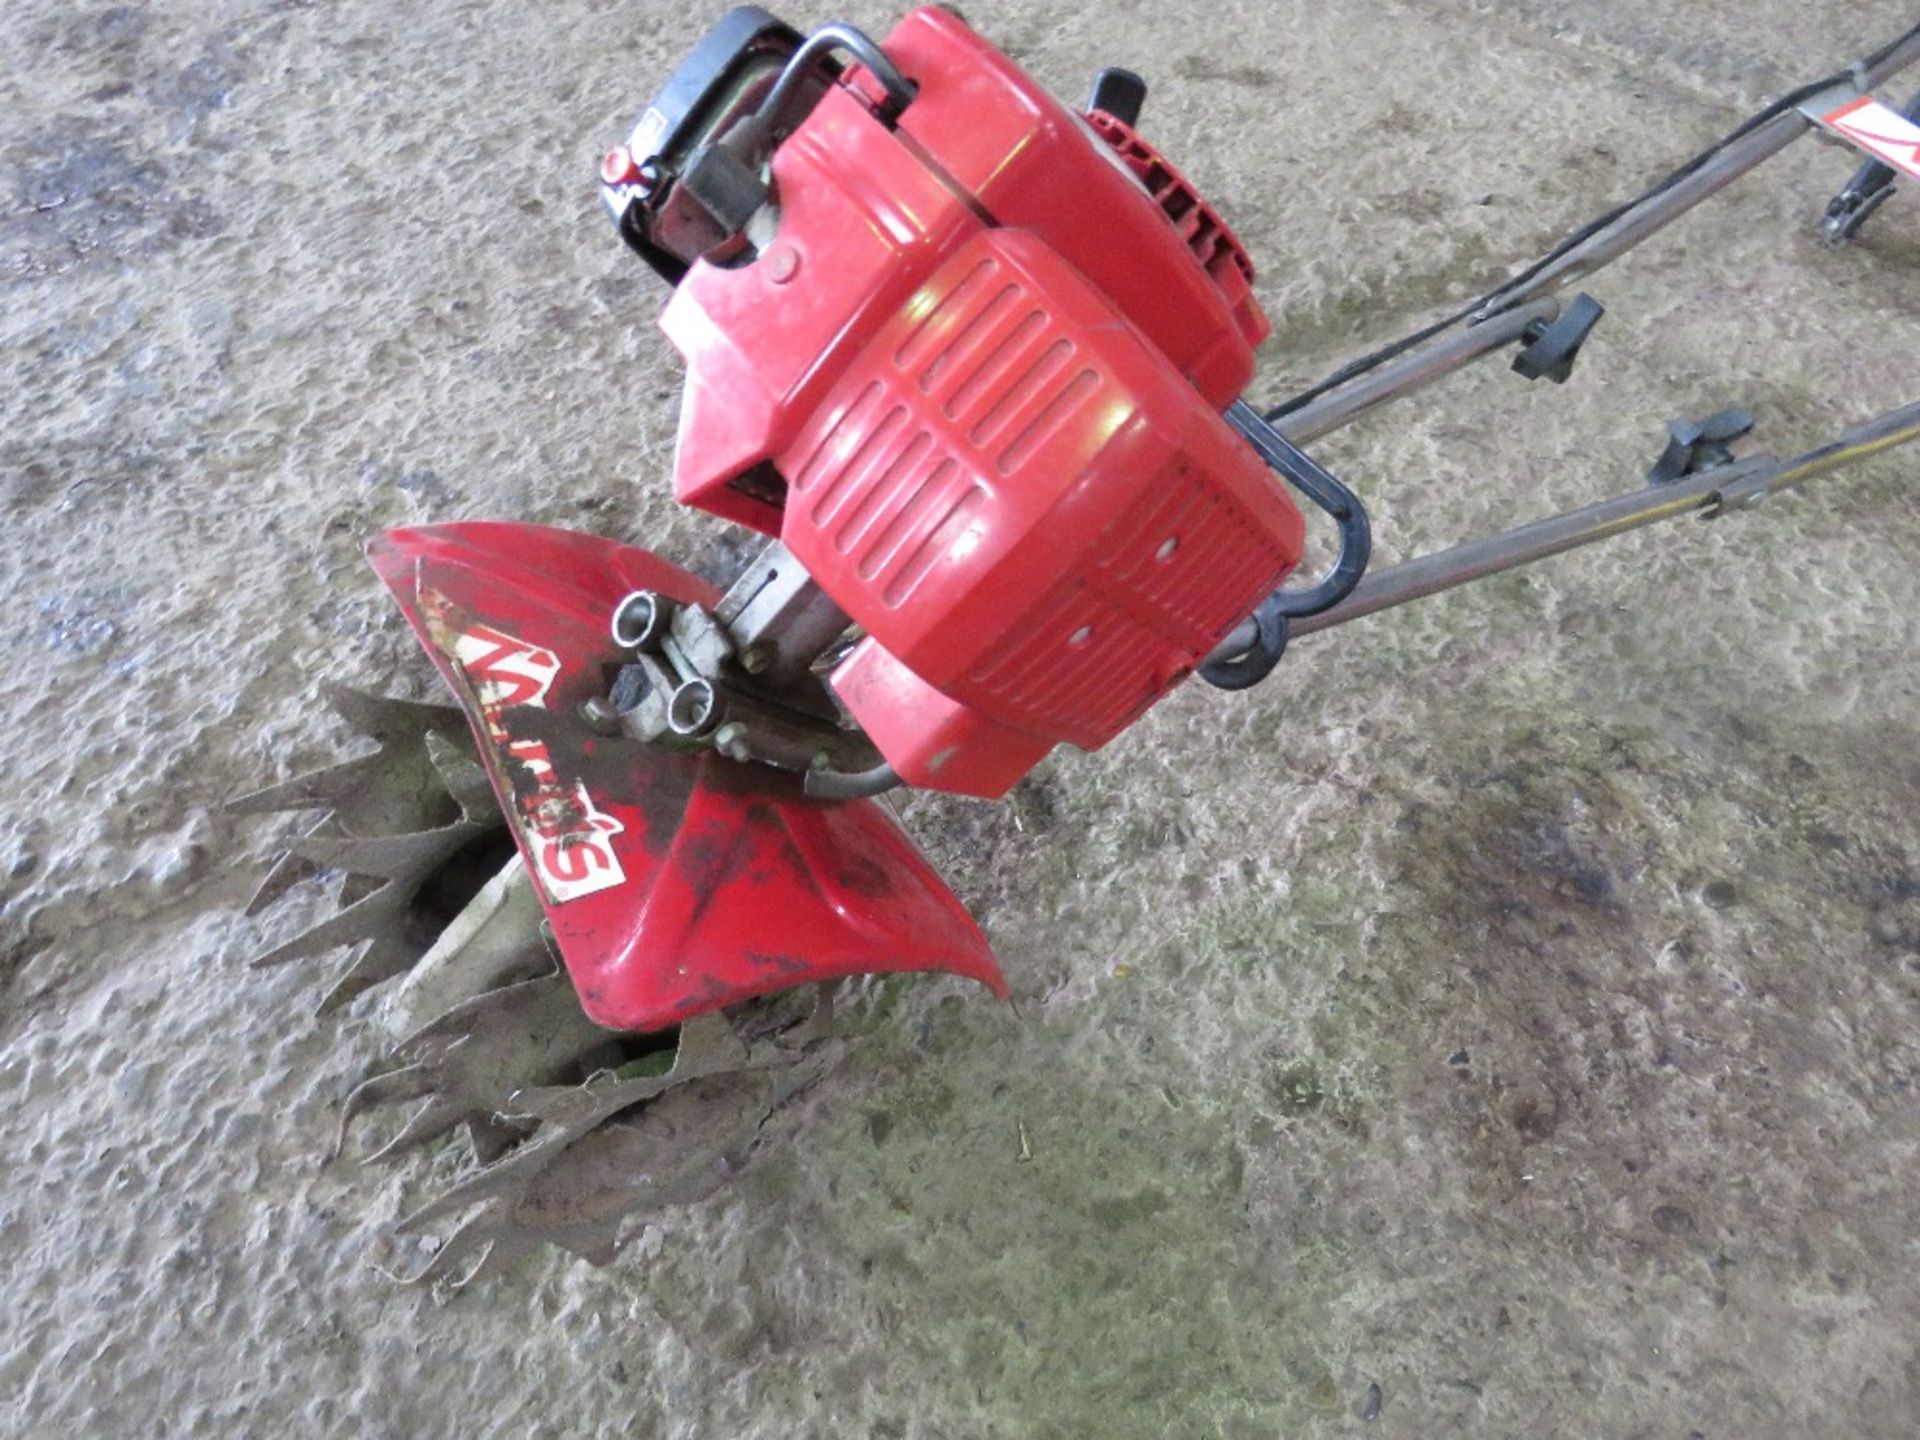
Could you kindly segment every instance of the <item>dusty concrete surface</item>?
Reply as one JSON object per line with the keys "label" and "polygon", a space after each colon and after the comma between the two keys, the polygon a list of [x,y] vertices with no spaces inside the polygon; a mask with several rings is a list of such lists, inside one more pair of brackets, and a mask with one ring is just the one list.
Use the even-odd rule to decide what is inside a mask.
{"label": "dusty concrete surface", "polygon": [[[222,796],[328,758],[339,736],[309,698],[323,677],[423,693],[425,671],[356,555],[377,526],[493,514],[585,526],[697,556],[715,533],[664,496],[678,377],[650,321],[660,296],[595,213],[589,166],[708,15],[698,7],[191,0],[154,8],[17,0],[0,10],[0,316],[8,795],[0,807],[1,1423],[18,1435],[207,1434],[810,1436],[1908,1436],[1920,1431],[1920,1054],[1918,462],[1899,457],[1730,525],[1646,536],[1306,644],[1255,697],[1181,694],[1101,757],[1059,757],[1005,807],[918,800],[913,825],[993,931],[1021,996],[1016,1010],[937,982],[912,990],[818,1103],[805,1143],[598,1271],[556,1257],[453,1300],[396,1288],[370,1269],[371,1239],[422,1177],[322,1163],[336,1103],[375,1055],[367,1022],[311,1023],[319,975],[242,968],[296,913],[254,927],[236,909],[280,832],[221,817]],[[1221,200],[1264,265],[1272,386],[1304,379],[1494,273],[1776,93],[1912,23],[1905,0],[1666,4],[1573,0],[1059,5],[973,0],[972,18],[1065,94],[1114,60],[1154,78],[1147,128]],[[1328,443],[1372,497],[1387,558],[1608,490],[1642,465],[1666,415],[1745,402],[1782,450],[1913,394],[1920,236],[1910,198],[1848,254],[1822,253],[1808,223],[1851,162],[1807,144],[1593,288],[1614,308],[1575,384],[1553,392],[1489,371]]]}

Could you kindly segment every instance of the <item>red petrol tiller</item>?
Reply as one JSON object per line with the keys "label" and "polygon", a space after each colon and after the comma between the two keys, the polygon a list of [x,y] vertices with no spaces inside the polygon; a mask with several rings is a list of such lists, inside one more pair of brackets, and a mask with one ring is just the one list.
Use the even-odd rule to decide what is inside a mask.
{"label": "red petrol tiller", "polygon": [[[672,289],[660,322],[687,365],[674,482],[677,499],[764,535],[764,548],[724,592],[655,555],[597,535],[494,521],[393,530],[372,541],[371,559],[458,702],[458,709],[333,692],[332,703],[377,749],[235,802],[239,809],[321,812],[261,887],[256,910],[316,866],[346,873],[339,911],[261,957],[264,964],[355,947],[330,1007],[380,983],[399,1063],[353,1093],[349,1115],[378,1100],[421,1102],[383,1154],[465,1127],[474,1158],[466,1176],[402,1225],[463,1220],[421,1273],[469,1278],[542,1239],[605,1259],[646,1211],[711,1192],[763,1145],[783,1102],[830,1067],[845,1043],[827,1005],[836,982],[871,973],[941,970],[1007,990],[989,943],[877,797],[899,785],[999,798],[1060,744],[1097,751],[1190,677],[1232,691],[1265,679],[1292,639],[1659,519],[1722,515],[1920,434],[1920,403],[1863,423],[1804,457],[1735,459],[1744,413],[1678,423],[1641,489],[1378,572],[1363,501],[1300,447],[1470,361],[1504,352],[1527,379],[1566,380],[1602,306],[1566,289],[1813,128],[1856,146],[1865,162],[1820,223],[1843,242],[1920,163],[1920,126],[1869,94],[1920,54],[1920,26],[1848,71],[1793,92],[1473,305],[1270,409],[1243,398],[1268,329],[1247,253],[1224,218],[1137,129],[1146,86],[1128,71],[1103,71],[1084,112],[1061,105],[949,8],[915,10],[881,42],[840,24],[804,36],[758,8],[734,9],[700,42],[600,170],[617,233]],[[1299,580],[1310,513],[1322,516],[1338,552],[1322,574]]]}

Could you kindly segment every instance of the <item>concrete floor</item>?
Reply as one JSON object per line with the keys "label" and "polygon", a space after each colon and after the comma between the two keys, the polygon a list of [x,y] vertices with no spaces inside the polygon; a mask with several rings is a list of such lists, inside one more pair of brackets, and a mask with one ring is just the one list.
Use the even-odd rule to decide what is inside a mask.
{"label": "concrete floor", "polygon": [[[917,985],[814,1101],[802,1140],[716,1200],[671,1218],[604,1271],[552,1256],[453,1299],[395,1287],[369,1266],[376,1233],[428,1176],[324,1162],[338,1102],[377,1050],[367,1020],[311,1021],[320,975],[243,968],[297,913],[246,923],[237,908],[282,831],[221,816],[223,797],[331,757],[341,737],[311,700],[320,679],[426,694],[429,676],[357,554],[380,526],[490,514],[590,527],[698,558],[717,533],[665,494],[679,381],[652,319],[661,295],[598,215],[591,166],[710,15],[687,7],[198,0],[145,8],[17,0],[0,10],[0,295],[0,570],[13,597],[0,917],[0,1420],[12,1433],[989,1437],[1334,1436],[1906,1437],[1920,1432],[1920,1037],[1919,460],[1896,456],[1726,525],[1645,535],[1306,643],[1256,695],[1179,694],[1099,757],[1058,756],[1004,806],[917,799],[913,827],[994,934],[1020,999],[1004,1008],[957,984]],[[1835,68],[1913,21],[1904,1],[1413,0],[1074,6],[969,0],[971,19],[1064,95],[1116,61],[1154,80],[1145,128],[1220,202],[1261,262],[1276,394],[1495,276],[1792,84]],[[1783,453],[1914,395],[1920,212],[1898,200],[1857,249],[1821,251],[1810,222],[1853,162],[1806,143],[1591,288],[1612,308],[1572,386],[1550,391],[1489,368],[1327,442],[1322,453],[1363,481],[1387,560],[1629,484],[1671,415],[1745,403]]]}

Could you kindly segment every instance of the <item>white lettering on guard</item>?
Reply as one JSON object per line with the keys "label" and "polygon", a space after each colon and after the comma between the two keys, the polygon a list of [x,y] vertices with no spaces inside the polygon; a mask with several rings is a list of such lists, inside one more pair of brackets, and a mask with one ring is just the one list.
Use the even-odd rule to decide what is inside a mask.
{"label": "white lettering on guard", "polygon": [[[611,840],[625,829],[618,819],[600,810],[583,781],[569,783],[556,772],[548,745],[538,738],[514,736],[506,720],[507,711],[522,707],[545,709],[548,693],[563,667],[554,652],[487,626],[472,623],[451,635],[448,649],[473,688],[489,739],[502,759],[513,797],[512,815],[543,891],[555,906],[621,885],[627,879]],[[444,611],[450,609],[442,597],[435,596]]]}

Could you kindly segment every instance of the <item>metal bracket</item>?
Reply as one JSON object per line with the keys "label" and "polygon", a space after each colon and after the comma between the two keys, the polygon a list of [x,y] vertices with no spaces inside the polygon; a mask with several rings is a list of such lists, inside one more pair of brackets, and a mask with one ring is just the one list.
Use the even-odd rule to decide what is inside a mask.
{"label": "metal bracket", "polygon": [[[606,694],[589,702],[588,722],[603,731],[681,749],[712,748],[731,760],[759,762],[788,770],[846,776],[849,761],[865,777],[874,749],[858,731],[841,726],[837,708],[809,665],[847,629],[850,621],[784,545],[773,540],[713,607],[674,602],[654,592],[637,591],[624,596],[612,613],[609,633],[626,657]],[[847,785],[880,784],[878,775],[846,780]],[[855,788],[845,794],[879,793]]]}
{"label": "metal bracket", "polygon": [[[1821,218],[1821,235],[1828,244],[1839,245],[1852,239],[1868,219],[1893,193],[1900,172],[1877,155],[1869,154],[1844,187],[1828,204]],[[1858,138],[1828,124],[1824,115],[1813,115],[1824,129],[1859,148]],[[1899,117],[1909,122],[1920,124],[1920,93],[1916,95]]]}
{"label": "metal bracket", "polygon": [[725,628],[742,668],[771,685],[793,685],[804,677],[810,664],[847,629],[851,621],[781,541],[770,542],[726,593],[714,611],[716,620]]}
{"label": "metal bracket", "polygon": [[1866,97],[1866,87],[1861,83],[1862,77],[1856,65],[1852,77],[1844,82],[1832,85],[1802,100],[1795,108],[1808,120],[1813,122],[1828,134],[1833,132],[1825,125],[1825,117],[1848,104]]}

